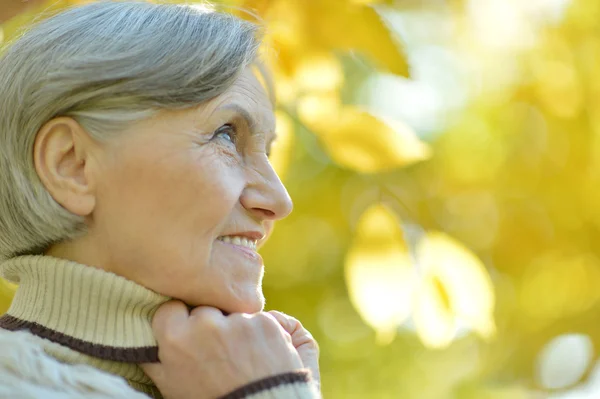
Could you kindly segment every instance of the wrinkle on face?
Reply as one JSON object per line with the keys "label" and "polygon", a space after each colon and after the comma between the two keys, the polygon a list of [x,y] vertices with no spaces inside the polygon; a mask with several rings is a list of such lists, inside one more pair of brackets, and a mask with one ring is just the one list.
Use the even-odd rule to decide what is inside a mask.
{"label": "wrinkle on face", "polygon": [[[261,291],[263,268],[249,267],[242,258],[217,239],[223,235],[257,230],[269,234],[275,220],[286,216],[289,210],[289,198],[271,165],[266,154],[271,141],[275,138],[275,118],[270,100],[256,78],[249,69],[242,74],[233,86],[223,94],[203,104],[183,110],[165,110],[146,120],[135,124],[107,147],[107,153],[99,157],[101,180],[98,207],[93,214],[99,221],[93,232],[96,236],[90,241],[93,248],[82,249],[81,253],[100,253],[103,258],[86,262],[118,274],[162,294],[182,300],[191,305],[213,306],[229,313],[259,311],[264,301]],[[253,126],[241,126],[240,141],[234,146],[224,138],[215,139],[215,130],[237,118],[236,125],[243,125],[240,114],[231,110],[233,105],[241,107],[256,120]]]}

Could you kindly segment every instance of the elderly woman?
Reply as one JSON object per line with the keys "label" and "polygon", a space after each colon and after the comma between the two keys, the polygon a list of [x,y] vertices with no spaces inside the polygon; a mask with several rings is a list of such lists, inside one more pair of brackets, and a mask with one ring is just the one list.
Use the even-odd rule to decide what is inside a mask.
{"label": "elderly woman", "polygon": [[276,221],[291,213],[291,199],[267,159],[275,132],[272,103],[255,72],[259,42],[255,25],[233,17],[188,6],[127,2],[104,2],[73,8],[36,25],[1,53],[0,64],[0,276],[20,285],[9,311],[0,318],[0,398],[8,398],[218,398],[319,398],[318,346],[297,320],[277,312],[263,312],[264,300],[261,289],[263,262],[256,250],[265,240]]}

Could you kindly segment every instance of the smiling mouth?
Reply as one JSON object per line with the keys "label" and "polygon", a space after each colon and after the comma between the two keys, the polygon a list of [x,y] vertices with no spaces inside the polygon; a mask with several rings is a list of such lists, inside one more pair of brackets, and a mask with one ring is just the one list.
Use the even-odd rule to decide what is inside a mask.
{"label": "smiling mouth", "polygon": [[234,236],[223,236],[217,238],[217,240],[247,248],[253,251],[257,251],[257,240],[253,240],[246,237]]}

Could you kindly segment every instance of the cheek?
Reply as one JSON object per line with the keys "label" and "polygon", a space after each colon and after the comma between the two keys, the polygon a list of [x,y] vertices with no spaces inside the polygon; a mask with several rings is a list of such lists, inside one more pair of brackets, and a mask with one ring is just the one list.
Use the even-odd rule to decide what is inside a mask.
{"label": "cheek", "polygon": [[245,185],[244,175],[239,167],[228,159],[217,157],[204,157],[185,166],[186,171],[178,185],[185,186],[190,208],[194,209],[212,219],[229,219],[233,210],[238,202]]}
{"label": "cheek", "polygon": [[[139,153],[114,166],[104,178],[98,205],[94,216],[98,221],[106,247],[111,254],[111,263],[116,272],[166,295],[176,295],[191,299],[196,293],[210,291],[212,285],[224,286],[233,280],[238,281],[236,270],[225,267],[221,274],[211,264],[217,261],[219,267],[228,265],[222,258],[212,259],[214,239],[234,222],[234,213],[245,184],[245,176],[241,168],[216,153],[189,150],[173,151],[171,155],[163,153]],[[119,270],[126,264],[126,270]],[[205,281],[210,281],[208,288]]]}
{"label": "cheek", "polygon": [[233,207],[238,198],[243,184],[238,173],[226,162],[210,154],[194,153],[188,150],[170,155],[152,153],[129,158],[111,170],[102,191],[107,194],[111,201],[134,209],[134,214],[153,212],[152,217],[159,218],[163,215],[178,220],[190,218],[197,214],[215,215],[218,211]]}
{"label": "cheek", "polygon": [[[190,247],[202,248],[206,251],[208,245],[197,245],[218,233],[229,219],[243,188],[243,182],[239,173],[213,157],[199,155],[188,152],[181,152],[175,156],[166,157],[159,154],[133,157],[115,167],[106,177],[104,187],[101,187],[96,218],[105,224],[103,230],[111,233],[115,240],[119,234],[121,240],[126,240],[129,245],[148,252],[153,257],[157,251],[168,249],[171,255],[189,255]],[[181,254],[172,254],[179,250]]]}

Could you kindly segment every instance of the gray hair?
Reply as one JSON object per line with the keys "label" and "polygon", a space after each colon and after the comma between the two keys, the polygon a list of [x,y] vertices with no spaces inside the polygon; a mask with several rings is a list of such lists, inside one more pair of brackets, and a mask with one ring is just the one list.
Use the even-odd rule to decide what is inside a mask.
{"label": "gray hair", "polygon": [[53,243],[76,238],[86,233],[85,219],[71,213],[58,204],[47,191],[36,173],[33,158],[35,136],[44,123],[58,116],[71,116],[96,140],[105,140],[133,122],[150,117],[162,109],[181,109],[195,106],[220,94],[230,87],[242,71],[254,62],[260,45],[257,26],[230,15],[190,6],[129,1],[125,2],[99,2],[73,8],[38,23],[4,50],[0,58],[0,260],[16,255],[41,253]]}

